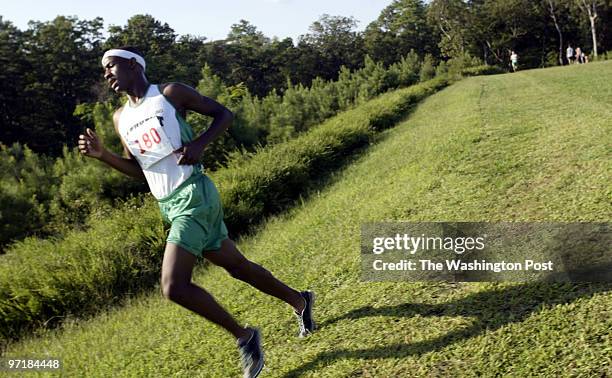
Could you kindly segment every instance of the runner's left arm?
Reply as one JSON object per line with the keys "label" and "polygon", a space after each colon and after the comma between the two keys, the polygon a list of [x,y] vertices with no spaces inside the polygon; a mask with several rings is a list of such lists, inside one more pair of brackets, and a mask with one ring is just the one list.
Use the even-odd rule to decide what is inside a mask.
{"label": "runner's left arm", "polygon": [[210,143],[222,133],[229,128],[233,120],[233,115],[231,111],[224,106],[212,99],[202,95],[192,88],[186,85],[178,83],[170,83],[162,86],[162,90],[165,97],[169,99],[178,112],[183,115],[188,111],[194,111],[200,114],[212,117],[213,121],[208,129],[191,142],[186,144],[176,151],[183,154],[177,163],[187,165],[197,164],[206,146]]}

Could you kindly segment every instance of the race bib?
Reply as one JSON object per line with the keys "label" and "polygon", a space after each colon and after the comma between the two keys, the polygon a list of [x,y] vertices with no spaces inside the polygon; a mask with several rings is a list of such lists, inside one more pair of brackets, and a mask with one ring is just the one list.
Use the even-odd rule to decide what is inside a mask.
{"label": "race bib", "polygon": [[133,155],[137,158],[143,168],[148,168],[169,155],[175,150],[169,138],[164,130],[163,117],[159,116],[152,116],[129,128],[126,136],[128,147]]}

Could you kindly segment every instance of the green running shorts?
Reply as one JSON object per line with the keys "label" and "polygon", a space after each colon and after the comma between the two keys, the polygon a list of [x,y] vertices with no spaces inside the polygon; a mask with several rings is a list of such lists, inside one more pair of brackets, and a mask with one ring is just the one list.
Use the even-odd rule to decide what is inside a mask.
{"label": "green running shorts", "polygon": [[162,216],[165,222],[171,224],[167,242],[178,245],[196,256],[202,256],[202,252],[220,249],[222,241],[228,238],[228,232],[223,220],[223,210],[219,194],[213,182],[204,174],[196,173],[184,182],[168,196],[158,201]]}

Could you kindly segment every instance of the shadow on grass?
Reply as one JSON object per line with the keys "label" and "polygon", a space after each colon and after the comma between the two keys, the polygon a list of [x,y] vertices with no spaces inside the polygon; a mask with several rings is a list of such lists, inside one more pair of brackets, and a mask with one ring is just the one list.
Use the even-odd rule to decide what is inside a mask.
{"label": "shadow on grass", "polygon": [[294,377],[341,359],[371,359],[402,358],[426,353],[442,349],[454,343],[480,335],[487,331],[494,331],[507,324],[521,322],[546,307],[562,304],[567,304],[581,298],[590,297],[597,293],[612,290],[612,283],[599,283],[595,284],[551,283],[536,282],[521,284],[501,289],[471,294],[453,302],[438,304],[406,303],[394,306],[378,307],[365,306],[321,323],[320,328],[328,327],[340,321],[379,316],[410,317],[417,315],[426,316],[471,317],[476,319],[474,324],[464,329],[453,331],[439,337],[415,343],[399,343],[382,347],[357,349],[353,350],[341,349],[319,353],[313,360],[298,367],[284,375],[284,377]]}

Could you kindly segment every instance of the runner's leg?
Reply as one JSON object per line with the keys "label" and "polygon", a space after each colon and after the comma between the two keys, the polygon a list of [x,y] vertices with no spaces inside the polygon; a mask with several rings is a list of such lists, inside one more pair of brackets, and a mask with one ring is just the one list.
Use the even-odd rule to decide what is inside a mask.
{"label": "runner's leg", "polygon": [[261,291],[282,300],[292,306],[297,312],[301,313],[305,304],[304,299],[299,292],[291,288],[276,278],[267,270],[261,266],[248,260],[238,249],[233,241],[229,238],[222,241],[220,250],[206,252],[202,255],[214,264],[227,270],[230,275],[251,285]]}
{"label": "runner's leg", "polygon": [[251,332],[238,324],[235,320],[224,308],[219,305],[211,295],[200,287],[191,282],[193,268],[196,262],[197,258],[182,247],[172,243],[167,243],[163,259],[161,285],[164,297],[202,316],[208,320],[220,326],[239,339],[250,337]]}

